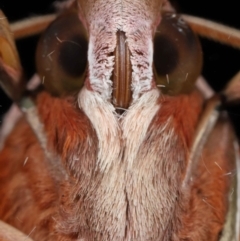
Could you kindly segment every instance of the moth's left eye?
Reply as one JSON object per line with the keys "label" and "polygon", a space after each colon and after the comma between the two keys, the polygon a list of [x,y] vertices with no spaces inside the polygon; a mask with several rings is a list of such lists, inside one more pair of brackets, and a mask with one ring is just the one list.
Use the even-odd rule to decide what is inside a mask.
{"label": "moth's left eye", "polygon": [[47,29],[40,39],[37,50],[36,61],[38,73],[42,79],[42,81],[47,91],[56,96],[66,95],[66,94],[79,91],[83,84],[87,69],[87,62],[88,40],[86,30],[78,18],[78,12],[72,11],[62,15],[53,22]]}
{"label": "moth's left eye", "polygon": [[178,15],[171,13],[166,13],[162,15],[162,20],[156,32],[154,40],[154,70],[156,82],[164,94],[173,95],[190,92],[191,91],[198,76],[200,75],[202,66],[202,53],[200,44],[198,39],[188,25]]}

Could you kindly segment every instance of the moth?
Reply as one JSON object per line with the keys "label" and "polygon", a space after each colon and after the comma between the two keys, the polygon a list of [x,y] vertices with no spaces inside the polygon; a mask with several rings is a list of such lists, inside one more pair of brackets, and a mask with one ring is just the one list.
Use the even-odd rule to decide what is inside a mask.
{"label": "moth", "polygon": [[[190,16],[179,16],[167,0],[74,0],[63,3],[58,17],[52,16],[32,20],[29,26],[26,22],[10,27],[2,13],[0,25],[0,83],[22,112],[15,122],[8,118],[3,127],[12,129],[6,133],[1,129],[0,176],[0,239],[4,241],[15,240],[63,241],[120,240],[158,241],[183,240],[239,240],[239,154],[238,143],[224,108],[240,100],[240,88],[239,73],[235,76],[221,93],[215,94],[201,77],[202,51],[194,31],[201,34],[236,46],[240,46],[240,35],[238,31],[217,25],[212,25]],[[50,24],[41,36],[36,52],[37,75],[29,82],[34,86],[26,86],[25,78],[11,33],[26,35],[43,29]],[[30,31],[24,32],[30,25]]]}

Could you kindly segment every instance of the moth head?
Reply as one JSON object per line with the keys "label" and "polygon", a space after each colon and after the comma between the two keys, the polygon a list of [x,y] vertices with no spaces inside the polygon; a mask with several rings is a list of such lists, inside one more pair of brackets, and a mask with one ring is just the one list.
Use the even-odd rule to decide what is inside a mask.
{"label": "moth head", "polygon": [[42,37],[38,46],[37,55],[37,68],[47,90],[53,94],[59,96],[80,91],[83,85],[88,89],[100,95],[105,101],[109,101],[116,107],[128,108],[132,101],[136,101],[142,94],[154,88],[159,87],[161,93],[173,95],[191,91],[200,72],[202,63],[201,49],[197,39],[189,27],[174,13],[166,13],[166,2],[161,0],[151,1],[146,0],[120,1],[107,0],[87,1],[79,0],[74,3],[50,25]]}
{"label": "moth head", "polygon": [[[161,8],[163,1],[142,1],[133,1],[89,1],[86,3],[79,0],[79,13],[80,19],[86,19],[86,23],[90,34],[89,51],[89,82],[92,89],[98,92],[106,99],[111,99],[112,95],[113,85],[112,79],[121,72],[124,77],[120,80],[116,80],[119,87],[124,80],[125,76],[129,76],[130,80],[130,84],[127,88],[132,90],[131,96],[134,100],[138,98],[140,94],[152,88],[152,61],[153,51],[152,36],[160,20],[161,14]],[[121,66],[115,67],[117,60],[115,49],[121,44],[122,40],[125,44],[121,54],[119,61]],[[130,63],[131,67],[123,73],[122,72],[126,63]],[[129,51],[129,62],[123,54],[125,51]],[[118,32],[125,36],[120,40],[118,40]]]}

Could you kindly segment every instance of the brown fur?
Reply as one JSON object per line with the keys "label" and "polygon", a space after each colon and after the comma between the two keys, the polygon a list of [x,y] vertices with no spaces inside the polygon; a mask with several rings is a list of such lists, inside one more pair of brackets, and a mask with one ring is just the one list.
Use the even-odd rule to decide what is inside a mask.
{"label": "brown fur", "polygon": [[[194,241],[217,240],[224,223],[227,211],[227,201],[230,188],[231,175],[225,175],[234,169],[234,160],[231,129],[225,119],[221,120],[215,128],[206,145],[189,189],[183,188],[182,183],[187,170],[189,153],[203,105],[203,98],[196,90],[188,95],[164,96],[155,87],[152,69],[152,60],[153,50],[152,37],[161,18],[161,5],[163,1],[137,0],[133,1],[127,0],[91,0],[87,1],[79,0],[79,16],[87,28],[90,38],[88,57],[89,69],[86,84],[77,96],[58,98],[54,98],[44,91],[37,96],[36,103],[40,119],[44,127],[48,146],[46,150],[42,149],[37,139],[23,117],[6,140],[4,147],[0,153],[0,218],[30,236],[36,241],[111,241]],[[133,101],[127,111],[120,117],[116,114],[113,105],[109,102],[112,92],[111,77],[114,64],[113,52],[116,46],[116,33],[119,29],[125,32],[131,54]],[[47,152],[51,153],[47,159]]]}
{"label": "brown fur", "polygon": [[[39,96],[38,100],[41,104],[39,108],[43,122],[45,123],[50,149],[57,154],[55,160],[47,161],[34,135],[25,120],[21,120],[7,140],[5,146],[0,155],[0,193],[1,197],[0,204],[0,218],[21,230],[37,241],[51,240],[75,240],[80,237],[86,240],[106,240],[104,239],[89,227],[89,217],[93,216],[92,209],[86,202],[84,196],[89,194],[89,188],[94,181],[101,176],[95,168],[98,142],[94,131],[85,115],[74,107],[74,101],[70,99],[62,100],[53,98],[44,93]],[[199,166],[190,196],[181,191],[181,181],[186,169],[188,151],[193,135],[198,116],[201,110],[201,97],[196,93],[189,96],[175,97],[163,97],[159,99],[162,107],[149,128],[149,133],[143,143],[139,153],[141,157],[145,151],[160,145],[156,130],[172,116],[171,126],[177,130],[178,136],[173,143],[172,154],[176,156],[177,163],[168,163],[169,167],[165,166],[164,176],[155,176],[156,187],[166,178],[170,186],[174,184],[177,191],[174,207],[169,214],[169,221],[163,236],[157,222],[152,227],[152,240],[217,240],[217,236],[223,225],[227,209],[227,196],[231,175],[224,176],[233,168],[231,152],[225,152],[231,146],[228,136],[230,132],[226,123],[219,124],[209,140],[209,148],[205,149],[202,161]],[[141,220],[134,220],[132,201],[128,200],[128,213],[126,217],[129,223],[129,233],[134,232],[135,222]],[[181,165],[177,176],[169,171],[174,165]],[[143,170],[143,165],[134,167],[145,172],[144,177],[149,172],[146,164]],[[215,142],[215,135],[222,136],[226,136],[221,143]],[[80,159],[74,159],[72,153],[78,154]],[[131,179],[125,182],[131,189]],[[179,153],[183,153],[183,159],[179,160]],[[131,240],[140,240],[136,237],[132,236]],[[153,140],[148,139],[152,135]],[[176,181],[171,177],[177,177]],[[104,198],[99,195],[98,199]],[[219,164],[221,170],[215,163]]]}
{"label": "brown fur", "polygon": [[[55,217],[58,209],[61,204],[61,200],[72,190],[62,192],[70,182],[72,186],[76,185],[77,181],[76,173],[77,169],[73,166],[66,167],[59,156],[54,160],[46,160],[42,150],[32,131],[23,118],[17,125],[12,133],[6,141],[5,146],[0,155],[0,192],[2,196],[0,203],[0,213],[1,219],[11,224],[17,228],[28,234],[36,240],[53,240],[55,221]],[[61,155],[67,160],[71,153],[81,146],[82,157],[85,151],[87,151],[85,142],[87,135],[91,134],[91,127],[88,121],[81,112],[74,111],[74,107],[67,101],[52,98],[48,95],[43,93],[39,98],[43,105],[40,109],[44,120],[48,125],[47,127],[49,142],[56,153],[61,149]],[[93,169],[90,163],[82,161],[81,172],[87,176]],[[88,155],[94,155],[94,140]],[[78,117],[74,119],[74,115]]]}

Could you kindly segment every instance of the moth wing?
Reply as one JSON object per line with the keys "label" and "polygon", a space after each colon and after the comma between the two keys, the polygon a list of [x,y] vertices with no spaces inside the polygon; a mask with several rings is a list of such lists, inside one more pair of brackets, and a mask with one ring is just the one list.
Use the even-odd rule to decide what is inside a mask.
{"label": "moth wing", "polygon": [[3,89],[8,95],[12,100],[17,101],[21,98],[22,94],[25,89],[25,83],[23,75],[23,72],[18,54],[14,40],[14,38],[7,19],[0,9],[0,20],[1,18],[0,25],[0,84]]}

